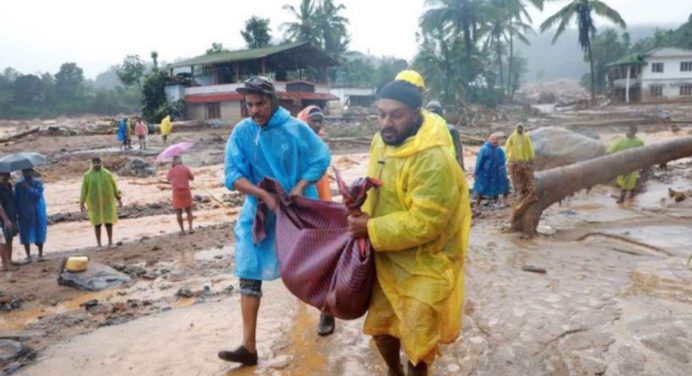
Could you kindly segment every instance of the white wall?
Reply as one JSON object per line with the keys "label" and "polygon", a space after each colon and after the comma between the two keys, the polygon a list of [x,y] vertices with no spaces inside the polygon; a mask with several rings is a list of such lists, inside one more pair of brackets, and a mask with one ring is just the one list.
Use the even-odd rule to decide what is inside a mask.
{"label": "white wall", "polygon": [[[643,66],[641,79],[642,87],[642,97],[645,101],[670,98],[676,98],[680,97],[680,86],[692,84],[692,71],[681,72],[681,62],[686,61],[692,62],[692,55],[683,57],[663,57],[651,56],[647,58],[647,65]],[[662,97],[650,97],[650,86],[663,86]],[[654,63],[664,63],[663,72],[652,72],[652,67]]]}

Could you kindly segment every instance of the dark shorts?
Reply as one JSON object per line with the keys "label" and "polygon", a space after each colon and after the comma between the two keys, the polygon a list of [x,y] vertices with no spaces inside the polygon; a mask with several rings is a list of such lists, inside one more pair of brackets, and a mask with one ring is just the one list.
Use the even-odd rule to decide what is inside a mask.
{"label": "dark shorts", "polygon": [[260,280],[242,279],[241,277],[240,282],[240,295],[251,296],[261,298],[262,296],[262,281]]}
{"label": "dark shorts", "polygon": [[138,138],[140,141],[145,139],[145,136],[143,135],[139,135]]}

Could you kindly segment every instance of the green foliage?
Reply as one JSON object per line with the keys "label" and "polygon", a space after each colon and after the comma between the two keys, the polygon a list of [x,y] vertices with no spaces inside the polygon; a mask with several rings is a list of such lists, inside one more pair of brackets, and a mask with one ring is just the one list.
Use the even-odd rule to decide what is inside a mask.
{"label": "green foliage", "polygon": [[331,56],[339,60],[348,49],[349,39],[347,28],[349,20],[340,14],[346,7],[342,4],[335,4],[333,0],[301,0],[299,8],[286,4],[283,8],[291,13],[296,21],[281,24],[286,40],[293,42],[298,41],[305,41],[323,49]]}
{"label": "green foliage", "polygon": [[260,48],[269,46],[271,38],[270,29],[270,20],[267,18],[260,18],[256,16],[253,16],[246,21],[244,30],[241,30],[241,34],[245,41],[247,48]]}
{"label": "green foliage", "polygon": [[61,65],[59,72],[55,76],[55,83],[57,95],[62,99],[68,101],[76,99],[83,95],[84,87],[84,81],[83,70],[74,63],[65,63]]}
{"label": "green foliage", "polygon": [[365,59],[358,58],[358,59],[344,61],[337,70],[335,84],[336,86],[345,87],[363,87],[367,88],[372,86],[376,76],[376,69],[370,62]]}
{"label": "green foliage", "polygon": [[211,48],[207,49],[206,52],[207,55],[216,53],[225,52],[229,51],[229,50],[224,48],[222,44],[223,43],[217,43],[213,42]]}
{"label": "green foliage", "polygon": [[375,71],[375,87],[378,92],[383,87],[388,83],[392,81],[398,73],[408,67],[408,62],[402,59],[393,57],[386,57],[382,59],[380,64]]}
{"label": "green foliage", "polygon": [[75,115],[85,113],[92,113],[106,115],[111,115],[122,112],[136,112],[141,98],[141,94],[138,89],[127,89],[120,86],[109,89],[97,86],[84,80],[81,68],[73,63],[62,64],[60,71],[54,76],[49,73],[24,75],[11,68],[4,69],[4,74],[0,74],[0,118],[54,117],[60,115]]}
{"label": "green foliage", "polygon": [[[615,61],[629,54],[628,48],[629,40],[627,33],[623,33],[621,37],[614,29],[607,29],[602,32],[595,34],[592,41],[592,54],[594,66],[594,72],[595,78],[593,81],[595,85],[595,93],[604,93],[606,86],[606,78],[607,70],[606,65]],[[590,89],[591,82],[583,87]],[[591,79],[590,75],[586,75],[585,78]],[[584,60],[588,62],[587,55]],[[584,83],[582,78],[582,84]]]}
{"label": "green foliage", "polygon": [[127,55],[123,61],[120,67],[116,73],[120,81],[126,86],[141,85],[141,80],[144,74],[145,68],[144,62],[139,55]]}
{"label": "green foliage", "polygon": [[158,69],[158,52],[156,51],[152,51],[150,54],[150,56],[152,60],[153,68],[154,70]]}
{"label": "green foliage", "polygon": [[543,22],[539,28],[543,33],[558,24],[553,40],[553,44],[565,30],[570,21],[575,18],[578,26],[579,42],[580,46],[585,55],[585,59],[590,62],[591,91],[592,101],[595,100],[596,88],[595,81],[596,77],[592,49],[592,38],[596,34],[596,30],[592,16],[593,12],[594,13],[614,23],[622,28],[626,28],[626,24],[619,13],[600,0],[571,0],[568,4]]}
{"label": "green foliage", "polygon": [[142,87],[142,115],[149,123],[159,123],[165,115],[161,116],[167,107],[167,103],[165,91],[165,86],[167,78],[164,72],[159,70],[154,70],[144,78],[144,81]]}

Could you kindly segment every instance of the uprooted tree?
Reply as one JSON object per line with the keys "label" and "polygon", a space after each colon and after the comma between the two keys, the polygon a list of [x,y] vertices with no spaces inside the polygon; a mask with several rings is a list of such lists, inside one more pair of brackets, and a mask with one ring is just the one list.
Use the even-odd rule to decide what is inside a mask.
{"label": "uprooted tree", "polygon": [[524,233],[529,236],[535,236],[542,212],[550,206],[570,195],[583,189],[588,189],[599,184],[606,184],[618,176],[647,167],[661,164],[669,161],[692,156],[692,136],[676,139],[597,158],[566,166],[536,173],[536,199],[520,201],[514,208],[512,216],[512,230]]}

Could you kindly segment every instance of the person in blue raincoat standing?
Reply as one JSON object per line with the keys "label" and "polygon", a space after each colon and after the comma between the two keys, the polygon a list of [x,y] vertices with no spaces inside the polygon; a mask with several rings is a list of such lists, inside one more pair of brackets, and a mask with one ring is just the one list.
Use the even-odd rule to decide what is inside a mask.
{"label": "person in blue raincoat standing", "polygon": [[129,130],[128,125],[127,118],[123,117],[120,121],[118,125],[117,135],[117,139],[120,144],[120,148],[123,150],[128,148]]}
{"label": "person in blue raincoat standing", "polygon": [[47,229],[47,218],[43,184],[40,180],[35,178],[33,169],[22,169],[23,178],[15,184],[14,195],[19,231],[20,243],[24,245],[27,261],[31,262],[30,245],[35,244],[38,248],[39,260],[43,260],[43,247],[46,241]]}
{"label": "person in blue raincoat standing", "polygon": [[269,213],[265,221],[267,237],[258,244],[253,244],[252,227],[258,202],[263,201],[273,211],[279,205],[276,197],[256,185],[265,178],[276,179],[287,192],[313,199],[319,198],[314,184],[325,174],[331,159],[327,145],[304,123],[292,117],[288,111],[280,106],[273,82],[266,77],[254,76],[247,80],[237,90],[242,96],[250,117],[243,120],[235,126],[227,142],[225,152],[225,186],[230,190],[236,190],[247,195],[235,228],[236,248],[236,274],[240,280],[241,307],[243,322],[244,339],[240,347],[231,351],[220,351],[218,355],[222,360],[249,365],[257,364],[256,335],[257,318],[262,294],[261,287],[262,281],[280,278],[280,272],[275,247],[275,228],[276,218],[273,212]]}
{"label": "person in blue raincoat standing", "polygon": [[483,197],[495,199],[500,195],[507,196],[509,193],[509,182],[506,170],[506,162],[505,153],[499,145],[499,136],[493,133],[478,152],[474,174],[475,181],[472,189],[476,199],[476,206],[479,206]]}

